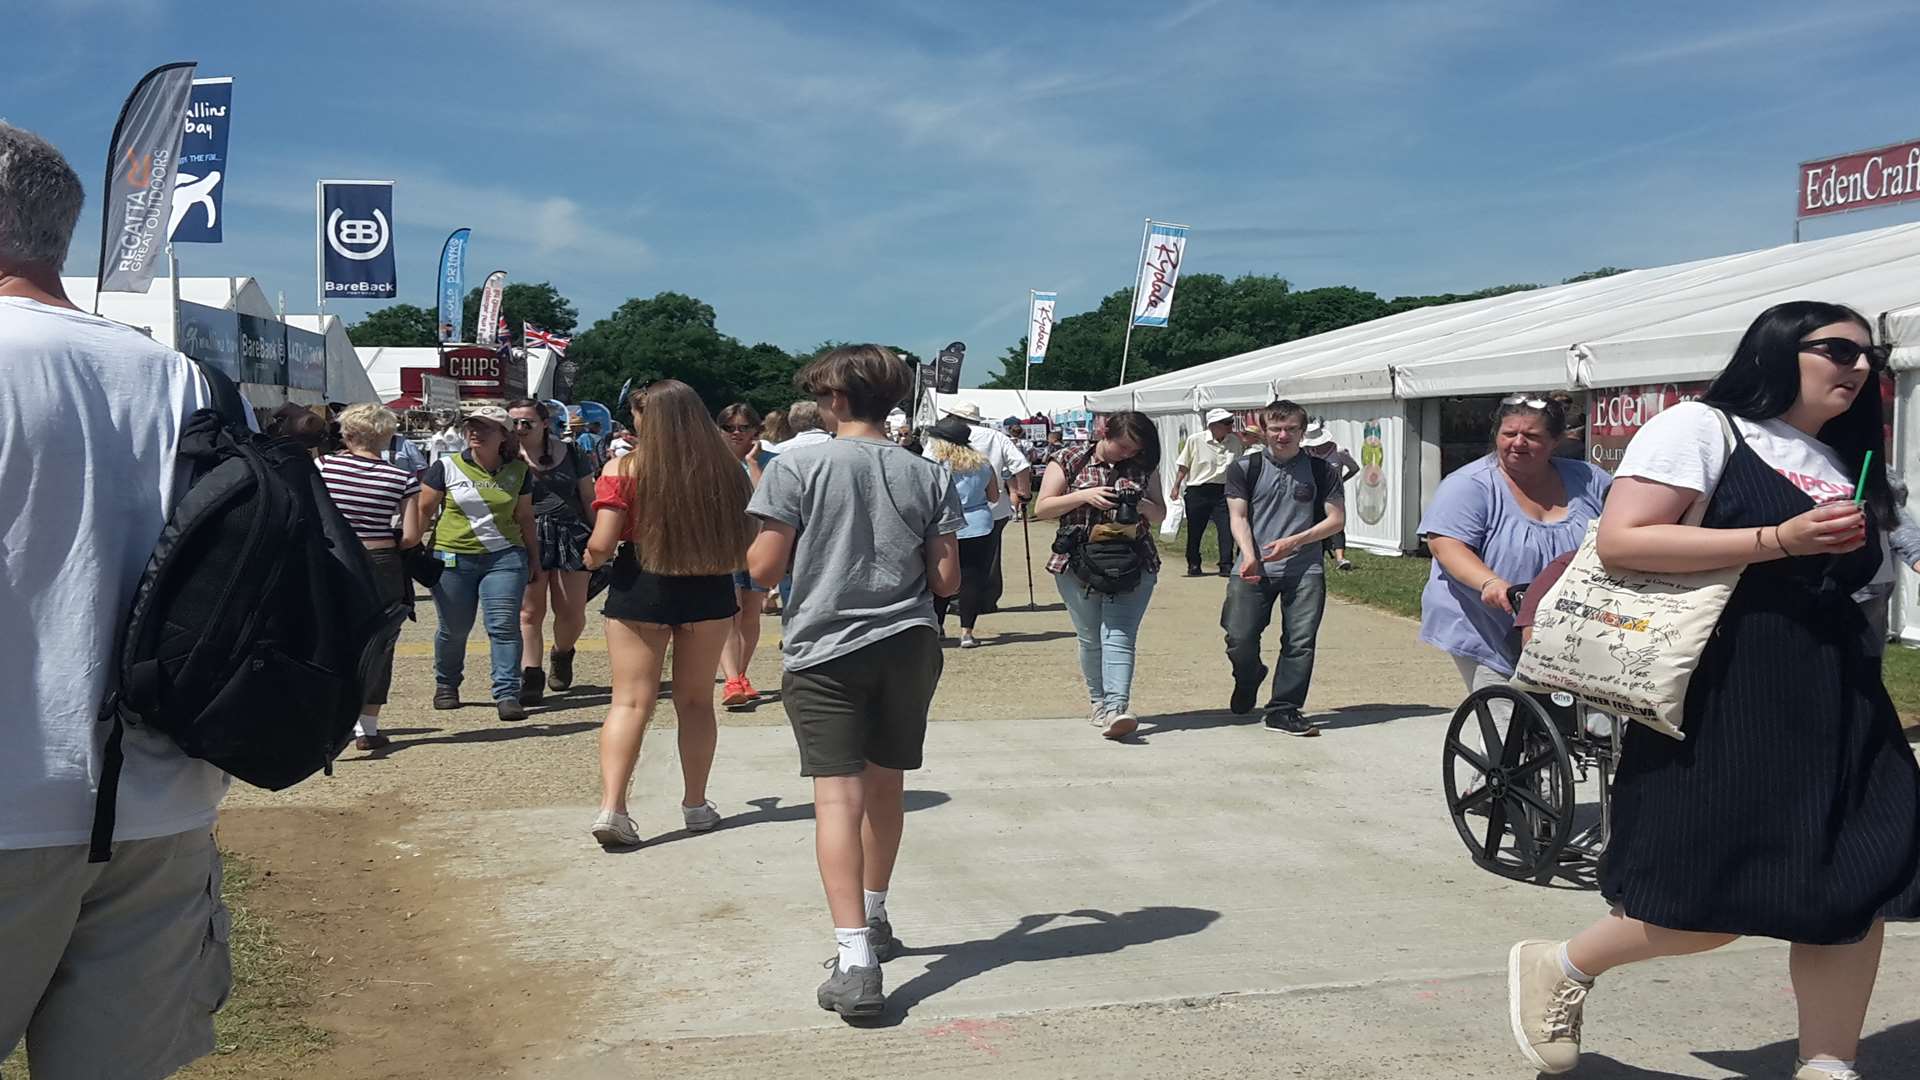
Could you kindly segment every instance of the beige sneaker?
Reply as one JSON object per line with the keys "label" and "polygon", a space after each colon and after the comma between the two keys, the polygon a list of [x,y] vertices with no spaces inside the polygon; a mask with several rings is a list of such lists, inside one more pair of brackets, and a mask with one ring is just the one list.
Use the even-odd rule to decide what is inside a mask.
{"label": "beige sneaker", "polygon": [[1509,954],[1509,995],[1511,1028],[1517,1045],[1528,1061],[1542,1073],[1557,1074],[1574,1069],[1579,1057],[1584,1000],[1592,987],[1567,977],[1559,964],[1559,942],[1531,940],[1515,944]]}
{"label": "beige sneaker", "polygon": [[1793,1080],[1864,1080],[1863,1074],[1850,1069],[1837,1074],[1830,1073],[1803,1062],[1799,1066],[1796,1072],[1793,1076]]}

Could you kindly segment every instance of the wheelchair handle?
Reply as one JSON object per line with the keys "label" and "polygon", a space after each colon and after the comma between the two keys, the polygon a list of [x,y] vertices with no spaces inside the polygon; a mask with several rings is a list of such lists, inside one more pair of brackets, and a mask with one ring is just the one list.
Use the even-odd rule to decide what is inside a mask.
{"label": "wheelchair handle", "polygon": [[1522,606],[1527,592],[1530,587],[1530,583],[1510,586],[1507,590],[1507,597],[1516,614]]}

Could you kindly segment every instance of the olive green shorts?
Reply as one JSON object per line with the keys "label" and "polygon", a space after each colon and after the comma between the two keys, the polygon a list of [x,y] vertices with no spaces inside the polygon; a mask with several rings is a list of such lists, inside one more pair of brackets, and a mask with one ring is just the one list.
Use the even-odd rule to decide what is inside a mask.
{"label": "olive green shorts", "polygon": [[924,625],[912,627],[825,662],[782,675],[782,699],[799,747],[802,777],[856,776],[870,763],[887,769],[910,770],[921,768],[929,705],[945,663],[935,629]]}

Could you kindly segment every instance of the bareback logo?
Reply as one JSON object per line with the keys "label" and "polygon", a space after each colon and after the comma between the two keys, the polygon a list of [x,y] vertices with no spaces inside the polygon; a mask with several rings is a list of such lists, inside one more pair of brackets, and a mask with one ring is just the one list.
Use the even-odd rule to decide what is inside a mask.
{"label": "bareback logo", "polygon": [[383,212],[377,208],[372,210],[372,218],[345,218],[343,210],[336,207],[328,217],[325,232],[328,245],[341,257],[356,261],[367,261],[378,257],[386,251],[391,239],[390,227]]}

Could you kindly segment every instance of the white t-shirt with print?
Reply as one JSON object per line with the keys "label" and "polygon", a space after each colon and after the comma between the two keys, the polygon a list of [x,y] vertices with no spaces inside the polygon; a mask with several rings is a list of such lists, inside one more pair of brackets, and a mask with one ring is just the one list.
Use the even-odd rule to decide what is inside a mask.
{"label": "white t-shirt with print", "polygon": [[[0,736],[0,850],[86,844],[110,725],[96,722],[116,662],[119,631],[173,502],[187,487],[175,459],[186,418],[211,400],[205,380],[187,358],[120,323],[20,298],[0,297],[0,508],[0,550],[6,570],[0,583]],[[124,734],[115,839],[153,838],[211,826],[229,781],[219,768],[186,756],[167,737],[130,726]]]}
{"label": "white t-shirt with print", "polygon": [[[1631,440],[1615,470],[1615,477],[1637,477],[1697,492],[1712,492],[1730,455],[1727,440],[1711,406],[1695,401],[1678,403],[1655,416]],[[1849,475],[1838,454],[1822,442],[1779,419],[1755,421],[1728,415],[1757,457],[1817,502],[1835,498],[1852,499],[1857,475]],[[1884,557],[1873,584],[1892,582],[1894,570],[1892,557]]]}

